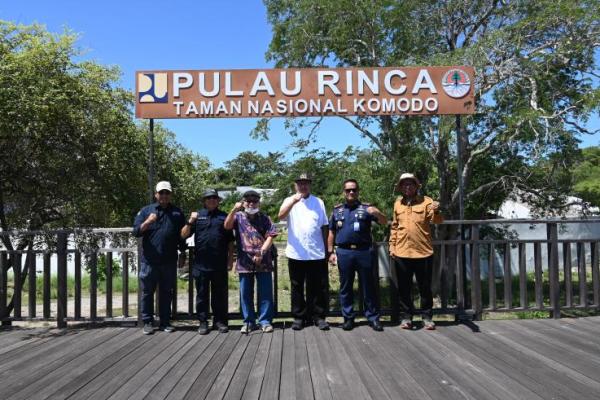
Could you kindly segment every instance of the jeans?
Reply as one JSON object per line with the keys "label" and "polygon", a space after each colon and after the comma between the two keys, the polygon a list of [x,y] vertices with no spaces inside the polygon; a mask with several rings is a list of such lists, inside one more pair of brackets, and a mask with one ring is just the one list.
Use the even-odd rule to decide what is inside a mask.
{"label": "jeans", "polygon": [[273,280],[271,272],[258,272],[254,273],[239,273],[241,305],[244,322],[254,324],[256,320],[256,315],[254,303],[254,281],[256,280],[258,303],[258,321],[261,326],[267,325],[272,323],[274,311],[273,296]]}
{"label": "jeans", "polygon": [[141,284],[141,311],[143,323],[149,323],[153,322],[154,316],[154,293],[158,284],[159,308],[159,317],[161,326],[169,324],[170,320],[173,287],[175,282],[176,274],[176,261],[168,264],[149,264],[142,261],[139,275]]}

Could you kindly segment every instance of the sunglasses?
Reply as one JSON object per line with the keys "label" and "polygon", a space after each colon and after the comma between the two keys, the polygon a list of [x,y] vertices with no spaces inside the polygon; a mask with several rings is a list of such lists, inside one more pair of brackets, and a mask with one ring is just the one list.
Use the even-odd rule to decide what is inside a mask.
{"label": "sunglasses", "polygon": [[162,190],[158,192],[161,195],[167,195],[171,194],[171,192],[166,190]]}
{"label": "sunglasses", "polygon": [[358,188],[351,188],[347,189],[344,189],[345,193],[356,193],[358,192]]}

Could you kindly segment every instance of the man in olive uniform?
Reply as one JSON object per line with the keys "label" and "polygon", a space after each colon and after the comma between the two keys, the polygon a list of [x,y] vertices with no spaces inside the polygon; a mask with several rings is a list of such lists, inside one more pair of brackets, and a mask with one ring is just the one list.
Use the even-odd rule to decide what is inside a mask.
{"label": "man in olive uniform", "polygon": [[[363,295],[365,315],[371,327],[376,331],[382,331],[383,328],[379,320],[379,312],[377,308],[375,286],[372,261],[373,255],[371,229],[371,225],[373,221],[383,225],[387,224],[387,219],[377,208],[359,200],[359,187],[357,181],[353,179],[347,179],[343,184],[345,203],[335,206],[329,224],[328,248],[329,262],[333,264],[337,261],[340,277],[340,302],[344,319],[343,330],[353,330],[355,314],[353,307],[353,285],[355,274],[357,272]],[[334,253],[334,242],[337,248]]]}
{"label": "man in olive uniform", "polygon": [[213,328],[222,333],[228,332],[228,265],[231,265],[233,252],[233,233],[223,227],[227,214],[219,209],[220,197],[215,189],[207,189],[202,196],[203,208],[191,214],[187,222],[181,231],[181,236],[184,240],[194,233],[195,254],[192,274],[195,280],[197,294],[196,299],[196,310],[199,323],[198,333],[204,335],[209,332],[208,321],[208,312],[209,292],[213,318]]}

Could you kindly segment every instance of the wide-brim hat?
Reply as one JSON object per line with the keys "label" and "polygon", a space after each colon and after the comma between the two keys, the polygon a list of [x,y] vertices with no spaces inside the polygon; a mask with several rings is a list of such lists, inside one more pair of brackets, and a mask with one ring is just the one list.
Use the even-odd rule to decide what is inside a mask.
{"label": "wide-brim hat", "polygon": [[309,173],[303,172],[295,179],[295,182],[304,181],[312,182],[312,177]]}
{"label": "wide-brim hat", "polygon": [[399,187],[403,180],[413,180],[416,184],[417,186],[421,186],[421,184],[419,180],[414,174],[410,173],[403,173],[400,177],[398,183],[398,185]]}

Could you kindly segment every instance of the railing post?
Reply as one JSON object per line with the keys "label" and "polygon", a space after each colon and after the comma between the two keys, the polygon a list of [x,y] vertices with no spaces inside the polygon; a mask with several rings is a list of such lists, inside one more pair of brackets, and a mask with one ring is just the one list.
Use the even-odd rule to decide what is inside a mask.
{"label": "railing post", "polygon": [[128,299],[129,295],[129,252],[124,252],[120,255],[122,255],[122,309],[123,317],[125,318],[129,317],[129,303]]}
{"label": "railing post", "polygon": [[95,250],[89,254],[89,259],[90,287],[90,319],[93,321],[97,319],[97,258],[97,253]]}
{"label": "railing post", "polygon": [[57,302],[57,328],[67,328],[67,323],[66,319],[67,315],[67,238],[68,240],[67,233],[62,232],[57,234],[57,281],[58,285]]}
{"label": "railing post", "polygon": [[474,320],[481,320],[482,312],[481,284],[480,267],[479,235],[479,225],[475,224],[471,226],[471,238],[472,242],[471,251],[471,302],[474,312]]}
{"label": "railing post", "polygon": [[556,223],[552,222],[547,224],[548,255],[548,265],[550,285],[550,300],[552,317],[556,319],[560,318],[560,292],[558,270],[559,266],[558,253],[558,228]]}
{"label": "railing post", "polygon": [[21,318],[22,285],[21,276],[22,258],[22,254],[18,252],[14,252],[12,257],[13,273],[14,282],[13,301],[13,317],[17,320]]}
{"label": "railing post", "polygon": [[142,263],[142,254],[143,250],[142,245],[142,238],[138,238],[137,243],[137,279],[138,283],[137,298],[137,322],[138,326],[143,326],[142,314],[141,310],[142,288],[140,274]]}
{"label": "railing post", "polygon": [[51,311],[51,267],[51,253],[46,251],[43,255],[43,317],[46,319],[50,319]]}
{"label": "railing post", "polygon": [[28,273],[28,318],[35,318],[36,316],[36,255],[31,249],[27,254],[26,262]]}
{"label": "railing post", "polygon": [[7,289],[7,252],[1,252],[0,255],[0,319],[2,326],[10,325],[10,321],[4,321],[5,318],[8,318],[7,311],[7,298],[8,294]]}
{"label": "railing post", "polygon": [[105,255],[105,275],[106,283],[105,281],[106,287],[106,317],[111,318],[113,317],[112,295],[113,267],[113,253],[109,251]]}
{"label": "railing post", "polygon": [[74,280],[75,278],[74,285],[74,317],[76,320],[81,319],[81,253],[76,250],[74,258]]}
{"label": "railing post", "polygon": [[490,243],[488,249],[488,298],[489,308],[492,310],[496,310],[497,308],[496,289],[495,262],[495,247],[494,243]]}
{"label": "railing post", "polygon": [[273,251],[272,249],[273,265],[273,288],[274,294],[273,292],[274,310],[274,317],[278,317],[277,316],[279,312],[278,285],[278,251],[274,243],[272,245]]}
{"label": "railing post", "polygon": [[599,253],[598,242],[591,242],[590,246],[591,256],[592,280],[593,292],[593,296],[594,306],[598,309],[600,309],[600,282],[599,259]]}
{"label": "railing post", "polygon": [[528,309],[529,305],[527,287],[526,259],[526,243],[519,243],[518,246],[519,273],[519,283],[520,305],[522,309]]}

